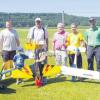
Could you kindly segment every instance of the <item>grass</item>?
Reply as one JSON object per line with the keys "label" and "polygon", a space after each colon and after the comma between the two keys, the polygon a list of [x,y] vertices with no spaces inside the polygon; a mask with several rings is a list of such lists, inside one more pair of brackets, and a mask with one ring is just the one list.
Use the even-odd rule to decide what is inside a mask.
{"label": "grass", "polygon": [[[48,84],[40,88],[36,88],[34,85],[34,81],[30,80],[25,80],[24,84],[16,85],[15,83],[15,79],[7,79],[3,81],[1,81],[7,85],[7,89],[3,90],[0,90],[0,100],[99,100],[100,98],[100,82],[93,80],[89,81],[88,79],[83,82],[71,82],[69,76],[66,80],[66,78],[62,76],[63,77],[56,78],[52,78],[48,79]],[[17,31],[18,31],[22,47],[25,43],[26,42],[26,38],[28,30],[26,29],[17,29]],[[53,35],[53,34],[56,30],[54,29],[50,29],[48,30],[49,34],[49,43],[51,43]],[[87,65],[86,56],[87,55],[83,54],[83,66],[86,70],[87,69]],[[49,63],[51,64],[55,64],[54,58],[52,57],[49,58]],[[0,57],[0,63],[2,66],[2,60]],[[83,28],[78,31],[84,32]],[[50,50],[51,49],[51,45],[49,45]],[[70,31],[69,29],[66,31]]]}

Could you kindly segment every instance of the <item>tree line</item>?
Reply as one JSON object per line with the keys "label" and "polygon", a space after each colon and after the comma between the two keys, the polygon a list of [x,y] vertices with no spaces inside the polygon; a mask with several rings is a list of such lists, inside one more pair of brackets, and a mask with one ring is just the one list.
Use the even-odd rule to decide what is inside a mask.
{"label": "tree line", "polygon": [[[5,13],[1,12],[0,15],[0,27],[2,27],[0,28],[5,27],[5,21],[8,20],[12,20],[13,22],[14,27],[30,27],[34,25],[34,21],[36,17],[40,17],[43,21],[43,24],[49,27],[56,27],[57,23],[62,21],[62,13]],[[77,16],[65,14],[64,13],[65,25],[69,25],[74,22],[81,26],[88,26],[88,17]],[[95,17],[97,20],[97,25],[100,25],[100,17]]]}

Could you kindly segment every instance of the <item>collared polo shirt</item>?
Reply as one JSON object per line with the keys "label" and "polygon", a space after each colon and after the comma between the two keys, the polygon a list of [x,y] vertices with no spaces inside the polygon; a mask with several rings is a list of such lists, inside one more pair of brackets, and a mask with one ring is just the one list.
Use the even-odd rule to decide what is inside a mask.
{"label": "collared polo shirt", "polygon": [[95,46],[93,47],[98,46],[100,45],[100,28],[96,27],[95,28],[91,28],[85,31],[87,32],[84,33],[85,39],[86,40],[88,45],[91,46]]}

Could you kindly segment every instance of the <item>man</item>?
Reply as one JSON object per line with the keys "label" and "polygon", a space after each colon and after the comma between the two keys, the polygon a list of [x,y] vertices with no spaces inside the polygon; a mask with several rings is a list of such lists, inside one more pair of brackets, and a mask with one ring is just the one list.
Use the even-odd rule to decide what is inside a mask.
{"label": "man", "polygon": [[2,52],[3,61],[6,62],[4,61],[12,60],[15,54],[16,54],[16,50],[17,48],[20,44],[18,35],[16,31],[16,29],[15,31],[12,27],[12,21],[6,21],[6,29],[2,30],[0,33],[0,52]]}
{"label": "man", "polygon": [[[36,18],[35,21],[35,26],[31,28],[30,29],[28,34],[27,37],[29,43],[35,43],[41,46],[42,46],[42,48],[36,49],[35,52],[35,60],[39,59],[39,55],[40,53],[45,51],[45,53],[48,49],[48,35],[46,31],[43,27],[42,24],[42,20],[40,18]],[[40,82],[42,78],[42,70],[45,63],[46,65],[47,61],[47,57],[44,62],[35,62],[35,82],[36,82],[38,76],[39,78]],[[37,83],[36,84],[37,86]],[[41,86],[41,83],[40,84]]]}
{"label": "man", "polygon": [[85,37],[87,45],[87,53],[88,67],[89,70],[94,70],[93,64],[94,60],[94,56],[95,56],[96,60],[97,71],[100,71],[100,27],[99,29],[96,25],[96,21],[95,18],[91,17],[90,19],[89,17],[89,22],[90,28],[87,30],[86,31],[84,35],[85,35]]}
{"label": "man", "polygon": [[38,44],[42,44],[40,43],[45,40],[46,42],[47,50],[48,48],[48,35],[47,31],[43,28],[42,24],[42,20],[40,18],[36,18],[35,21],[35,26],[31,27],[27,36],[28,42],[31,42],[29,43],[34,42]]}
{"label": "man", "polygon": [[13,24],[12,26],[12,21],[10,20],[11,21],[6,21],[6,29],[2,30],[0,33],[0,52],[2,55],[2,59],[3,57],[4,64],[8,61],[13,59],[14,55],[16,54],[16,50],[17,48],[20,44],[18,35],[16,31],[17,30],[15,30],[12,28]]}

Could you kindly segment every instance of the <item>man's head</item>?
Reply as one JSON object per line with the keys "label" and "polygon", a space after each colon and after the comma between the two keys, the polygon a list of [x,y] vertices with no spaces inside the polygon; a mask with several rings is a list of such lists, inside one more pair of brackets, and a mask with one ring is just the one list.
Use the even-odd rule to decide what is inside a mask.
{"label": "man's head", "polygon": [[76,23],[72,23],[71,25],[71,29],[73,33],[77,33],[77,24]]}
{"label": "man's head", "polygon": [[62,23],[58,23],[57,26],[58,31],[60,34],[63,30],[64,32],[64,24]]}
{"label": "man's head", "polygon": [[96,23],[96,22],[95,18],[91,17],[89,19],[89,24],[91,28],[95,27]]}
{"label": "man's head", "polygon": [[43,21],[39,18],[36,18],[35,21],[35,26],[39,28],[41,28],[42,22]]}
{"label": "man's head", "polygon": [[10,20],[8,21],[6,21],[6,28],[10,30],[11,28],[12,30],[12,21]]}

